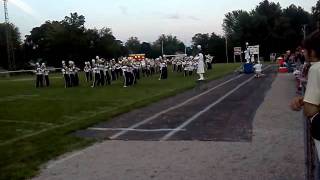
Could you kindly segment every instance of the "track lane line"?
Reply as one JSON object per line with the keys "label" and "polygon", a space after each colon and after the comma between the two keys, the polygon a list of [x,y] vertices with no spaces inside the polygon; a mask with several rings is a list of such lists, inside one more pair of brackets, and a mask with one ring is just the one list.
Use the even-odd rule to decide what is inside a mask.
{"label": "track lane line", "polygon": [[[137,129],[121,128],[90,128],[87,130],[100,131],[122,131],[124,130],[136,132],[169,132],[177,130],[175,129]],[[178,130],[181,131],[186,131],[186,129],[180,129],[182,130]]]}
{"label": "track lane line", "polygon": [[[188,99],[185,101],[181,103],[169,108],[162,111],[148,118],[133,125],[127,128],[130,129],[135,129],[140,126],[145,124],[166,113],[181,107],[192,101],[197,99],[203,96],[220,87],[224,86],[224,85],[237,79],[238,79],[244,75],[242,74],[241,74],[222,83],[198,95]],[[109,138],[113,140],[129,132],[130,131],[124,130],[110,137]]]}
{"label": "track lane line", "polygon": [[[255,77],[253,76],[240,84],[220,98],[196,114],[190,118],[186,120],[186,121],[176,128],[175,129],[175,130],[170,132],[163,137],[162,137],[160,141],[166,141],[176,134],[178,131],[186,127],[187,126],[202,115],[218,104],[231,95],[243,86],[245,85],[254,79]],[[263,70],[265,70],[271,67],[272,66],[268,66]]]}

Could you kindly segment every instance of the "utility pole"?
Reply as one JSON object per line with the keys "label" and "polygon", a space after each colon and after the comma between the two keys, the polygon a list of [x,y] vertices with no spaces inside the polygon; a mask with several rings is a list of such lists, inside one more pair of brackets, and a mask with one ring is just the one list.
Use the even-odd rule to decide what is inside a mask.
{"label": "utility pole", "polygon": [[227,63],[229,63],[228,49],[228,43],[227,36],[225,36],[225,41],[226,49],[226,53]]}
{"label": "utility pole", "polygon": [[13,47],[11,39],[10,24],[7,5],[8,0],[3,0],[4,6],[5,19],[6,35],[7,51],[8,65],[8,69],[11,70],[15,69],[15,59]]}
{"label": "utility pole", "polygon": [[304,24],[302,29],[304,38],[305,41],[306,38],[306,26],[308,25]]}
{"label": "utility pole", "polygon": [[164,54],[164,44],[162,40],[162,46],[161,44],[162,48],[161,46],[162,50],[162,57]]}

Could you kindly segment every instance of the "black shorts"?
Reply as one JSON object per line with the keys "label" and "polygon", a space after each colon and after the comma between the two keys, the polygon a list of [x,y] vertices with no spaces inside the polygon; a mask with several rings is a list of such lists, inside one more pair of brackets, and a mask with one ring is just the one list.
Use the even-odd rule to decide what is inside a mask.
{"label": "black shorts", "polygon": [[313,138],[320,141],[320,114],[317,114],[313,119],[311,125],[311,134]]}

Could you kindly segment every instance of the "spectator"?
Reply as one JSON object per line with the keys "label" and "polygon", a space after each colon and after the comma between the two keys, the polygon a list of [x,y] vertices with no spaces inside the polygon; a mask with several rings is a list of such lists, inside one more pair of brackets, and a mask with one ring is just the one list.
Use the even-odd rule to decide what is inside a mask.
{"label": "spectator", "polygon": [[305,114],[311,121],[311,133],[313,138],[314,138],[319,158],[320,152],[320,113],[319,115],[320,107],[320,45],[320,32],[318,31],[309,36],[304,42],[305,54],[306,60],[310,62],[311,66],[308,73],[308,81],[306,91],[304,97],[296,97],[291,103],[291,108],[296,111],[303,109]]}

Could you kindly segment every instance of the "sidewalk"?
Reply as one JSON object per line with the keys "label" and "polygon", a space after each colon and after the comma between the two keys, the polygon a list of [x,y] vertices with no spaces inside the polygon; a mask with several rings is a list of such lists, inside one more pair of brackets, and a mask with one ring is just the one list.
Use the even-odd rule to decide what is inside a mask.
{"label": "sidewalk", "polygon": [[95,180],[150,180],[148,179],[167,180],[227,180],[231,179],[240,180],[256,179],[285,180],[300,180],[305,178],[304,128],[300,113],[292,112],[287,105],[295,94],[295,84],[293,76],[288,74],[279,74],[273,84],[271,89],[267,94],[264,101],[256,113],[253,125],[253,135],[252,142],[216,142],[182,141],[164,142],[120,141],[108,141],[98,144],[54,162],[50,162],[47,169],[43,170],[41,174],[36,180],[58,180],[62,179]]}

